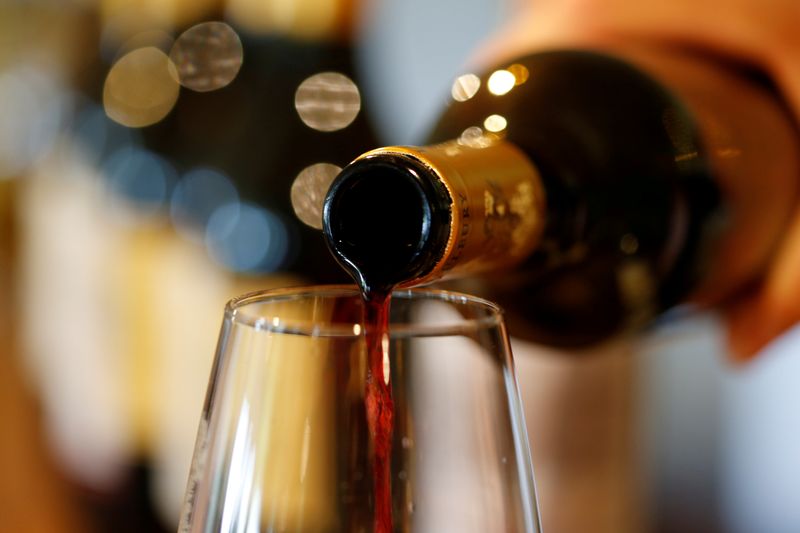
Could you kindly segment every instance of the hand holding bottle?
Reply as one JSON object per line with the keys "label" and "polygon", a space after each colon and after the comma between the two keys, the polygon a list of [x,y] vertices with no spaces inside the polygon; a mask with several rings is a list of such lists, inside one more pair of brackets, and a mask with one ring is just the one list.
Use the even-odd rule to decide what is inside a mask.
{"label": "hand holding bottle", "polygon": [[[719,66],[763,74],[774,84],[787,106],[786,114],[800,122],[800,34],[796,30],[796,21],[800,20],[800,3],[793,0],[538,0],[526,2],[513,23],[482,49],[477,62],[487,64],[537,50],[556,48],[603,48],[624,56],[636,57],[645,49],[689,52],[691,57],[712,58]],[[701,298],[701,302],[718,304],[723,310],[729,327],[729,342],[732,352],[739,358],[749,357],[800,320],[800,211],[797,200],[797,186],[800,176],[795,172],[796,183],[771,182],[759,173],[740,173],[741,179],[724,184],[734,209],[741,215],[735,223],[735,229],[727,240],[711,278],[722,280]],[[755,280],[726,275],[726,271],[736,271],[747,261],[748,249],[766,240],[777,225],[783,226],[769,262]],[[774,194],[756,195],[748,193],[755,187],[771,188]]]}

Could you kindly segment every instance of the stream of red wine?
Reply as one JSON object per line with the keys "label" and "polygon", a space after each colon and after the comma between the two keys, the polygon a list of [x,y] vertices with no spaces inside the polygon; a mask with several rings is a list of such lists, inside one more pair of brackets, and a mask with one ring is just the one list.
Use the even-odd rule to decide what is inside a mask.
{"label": "stream of red wine", "polygon": [[364,314],[365,335],[368,353],[365,398],[367,422],[373,445],[374,521],[373,533],[390,533],[392,529],[391,462],[392,443],[394,420],[394,409],[389,369],[389,352],[388,317],[391,292],[365,291],[363,295],[365,303]]}

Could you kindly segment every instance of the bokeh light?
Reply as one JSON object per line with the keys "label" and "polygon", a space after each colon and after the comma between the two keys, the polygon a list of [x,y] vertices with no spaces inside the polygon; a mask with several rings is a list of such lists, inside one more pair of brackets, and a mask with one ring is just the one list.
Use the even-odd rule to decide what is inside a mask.
{"label": "bokeh light", "polygon": [[638,250],[639,244],[637,237],[633,234],[627,233],[621,239],[619,245],[621,251],[626,254],[629,255],[635,254]]}
{"label": "bokeh light", "polygon": [[504,69],[493,71],[487,82],[488,89],[492,94],[500,96],[508,93],[516,84],[516,79],[513,73]]}
{"label": "bokeh light", "polygon": [[240,69],[243,59],[243,48],[239,36],[229,25],[222,22],[205,22],[194,26],[182,33],[175,42],[170,53],[170,58],[175,66],[180,85],[199,92],[211,91],[225,87],[234,80]]}
{"label": "bokeh light", "polygon": [[290,195],[293,209],[297,217],[305,224],[316,229],[322,229],[322,210],[325,197],[332,182],[342,169],[336,165],[328,163],[317,163],[302,170],[295,179],[292,185]]}
{"label": "bokeh light", "polygon": [[351,79],[341,73],[333,72],[324,72],[309,77],[300,84],[295,94],[295,107],[302,121],[311,128],[319,131],[328,132],[339,130],[348,126],[357,116],[361,107],[360,94],[356,85]]}
{"label": "bokeh light", "polygon": [[507,126],[507,122],[506,118],[501,115],[494,114],[487,117],[484,121],[484,127],[487,131],[497,133],[503,131]]}
{"label": "bokeh light", "polygon": [[458,142],[461,145],[473,148],[484,148],[490,146],[494,141],[494,139],[485,133],[482,128],[475,126],[465,129],[459,137]]}
{"label": "bokeh light", "polygon": [[[125,203],[134,206],[140,215],[154,215],[164,208],[169,197],[170,192],[176,181],[176,173],[173,167],[164,159],[151,151],[135,146],[126,146],[111,154],[102,167],[115,207],[123,207]],[[119,200],[123,200],[123,205],[118,204]],[[114,208],[114,212],[120,211]]]}
{"label": "bokeh light", "polygon": [[530,74],[528,68],[523,65],[519,64],[513,64],[506,68],[515,78],[515,85],[520,85],[524,83],[528,80]]}
{"label": "bokeh light", "polygon": [[213,213],[223,205],[239,203],[239,196],[235,186],[229,178],[216,170],[200,167],[186,173],[177,184],[172,195],[170,207],[170,215],[176,231],[186,239],[196,242],[202,242],[206,232],[206,228]]}
{"label": "bokeh light", "polygon": [[179,86],[174,66],[167,55],[156,47],[148,46],[130,52],[117,61],[108,73],[103,90],[103,104],[107,115],[117,122],[129,127],[144,127],[162,120],[173,108],[178,98]]}
{"label": "bokeh light", "polygon": [[459,76],[453,83],[451,90],[451,94],[453,99],[460,102],[466,101],[472,98],[478,91],[480,87],[481,81],[477,75],[470,73]]}
{"label": "bokeh light", "polygon": [[80,151],[82,158],[89,164],[97,165],[110,155],[122,147],[141,144],[140,130],[128,128],[108,118],[102,106],[89,102],[84,102],[78,109],[72,124],[72,133],[76,148]]}
{"label": "bokeh light", "polygon": [[206,231],[206,244],[212,257],[227,268],[239,272],[272,272],[284,266],[289,256],[289,234],[285,223],[276,215],[268,210],[246,202],[236,202],[223,205],[216,209],[210,218]]}

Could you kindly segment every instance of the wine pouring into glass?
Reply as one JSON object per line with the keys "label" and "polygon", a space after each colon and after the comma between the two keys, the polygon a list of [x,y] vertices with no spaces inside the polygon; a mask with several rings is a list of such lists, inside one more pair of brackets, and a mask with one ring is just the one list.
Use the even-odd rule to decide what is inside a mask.
{"label": "wine pouring into glass", "polygon": [[[505,271],[485,282],[486,293],[505,304],[512,326],[541,340],[562,344],[588,343],[631,327],[694,294],[699,302],[718,303],[762,275],[790,218],[794,203],[798,165],[797,130],[769,86],[711,59],[682,53],[643,49],[623,54],[624,59],[588,52],[552,52],[509,61],[484,75],[476,92],[450,106],[431,139],[433,146],[421,149],[393,147],[370,152],[345,169],[329,193],[325,208],[325,232],[330,248],[367,294],[388,295],[391,288],[421,284],[449,275]],[[373,328],[373,356],[364,361],[358,411],[369,450],[365,464],[374,476],[382,459],[375,451],[381,408],[369,407],[370,387],[384,381],[394,414],[384,426],[391,435],[390,483],[395,487],[397,439],[403,428],[399,411],[398,365],[379,328]],[[753,226],[755,214],[742,201],[741,176],[756,169],[767,178],[760,192],[775,200],[769,217]],[[358,522],[380,531],[384,496],[377,496],[378,474],[359,512],[338,514],[359,519],[320,526],[323,531]],[[209,507],[195,503],[209,486],[198,472],[184,526],[201,523]],[[538,527],[530,484],[525,493],[520,531]],[[407,530],[406,515],[397,513],[401,490],[390,493],[393,529]],[[220,511],[222,498],[202,497],[215,502],[218,523],[231,529],[236,511]],[[205,465],[206,438],[202,430],[196,462]],[[750,246],[732,251],[749,230]],[[758,131],[770,131],[771,143],[759,142]],[[210,393],[206,418],[214,420],[213,397]],[[414,520],[418,520],[421,499],[413,500]],[[496,525],[488,530],[517,530]],[[225,458],[215,468],[225,471]]]}
{"label": "wine pouring into glass", "polygon": [[[323,286],[253,293],[228,303],[196,446],[180,532],[288,531],[297,532],[488,531],[539,533],[540,529],[526,430],[507,335],[498,306],[468,295],[432,290],[395,291],[382,333],[378,372],[362,324],[366,305],[356,287]],[[381,397],[380,385],[386,385],[388,400]],[[376,412],[374,401],[389,401]]]}

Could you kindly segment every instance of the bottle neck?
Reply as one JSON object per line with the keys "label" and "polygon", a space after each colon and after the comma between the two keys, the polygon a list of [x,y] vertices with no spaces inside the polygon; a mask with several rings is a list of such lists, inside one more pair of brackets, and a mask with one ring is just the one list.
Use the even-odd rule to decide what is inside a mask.
{"label": "bottle neck", "polygon": [[413,286],[431,282],[442,277],[500,270],[516,265],[529,256],[537,245],[545,224],[545,194],[537,169],[519,148],[495,136],[483,135],[425,147],[386,147],[368,152],[351,163],[333,184],[326,199],[323,217],[328,244],[341,264],[366,288],[384,290],[394,286]]}
{"label": "bottle neck", "polygon": [[429,168],[447,191],[450,208],[448,239],[442,254],[428,272],[401,285],[411,286],[430,282],[449,275],[464,275],[500,270],[514,266],[528,257],[537,245],[544,229],[546,198],[537,169],[523,152],[511,143],[486,135],[477,139],[453,141],[431,146],[416,148],[390,147],[377,152],[402,154],[415,159]]}

